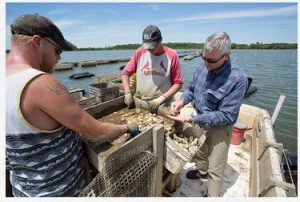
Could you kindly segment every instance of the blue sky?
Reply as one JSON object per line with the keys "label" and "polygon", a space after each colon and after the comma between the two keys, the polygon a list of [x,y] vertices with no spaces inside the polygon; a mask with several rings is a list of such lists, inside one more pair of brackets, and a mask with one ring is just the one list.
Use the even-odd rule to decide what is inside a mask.
{"label": "blue sky", "polygon": [[6,48],[10,48],[10,32],[9,25],[19,15],[31,13],[37,13],[48,17],[60,28],[67,39],[79,47],[100,47],[111,46],[119,44],[138,43],[142,43],[142,31],[148,25],[153,24],[158,26],[161,30],[163,37],[163,42],[190,42],[203,43],[207,36],[216,31],[226,31],[231,37],[233,43],[245,43],[247,44],[259,42],[267,43],[278,42],[297,43],[297,4],[292,2],[284,3],[261,3],[263,2],[245,3],[232,2],[224,3],[202,3],[198,2],[186,3],[74,3],[39,3],[6,3]]}

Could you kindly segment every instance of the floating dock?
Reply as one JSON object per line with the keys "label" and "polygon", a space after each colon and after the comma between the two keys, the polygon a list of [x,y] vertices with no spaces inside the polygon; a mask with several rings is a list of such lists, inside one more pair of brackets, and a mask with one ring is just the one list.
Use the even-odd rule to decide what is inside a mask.
{"label": "floating dock", "polygon": [[[124,57],[120,58],[104,58],[89,60],[85,60],[78,62],[68,62],[60,63],[55,65],[54,70],[59,71],[65,70],[69,70],[73,68],[74,66],[89,67],[94,67],[100,65],[116,63],[123,62],[128,62],[130,59],[130,57]],[[183,52],[179,53],[179,58],[183,57],[184,60],[191,60],[197,57],[201,56],[201,51],[192,51],[188,52]]]}
{"label": "floating dock", "polygon": [[75,64],[69,63],[59,63],[61,64],[57,64],[54,66],[54,70],[56,71],[60,71],[73,69],[74,65]]}
{"label": "floating dock", "polygon": [[85,60],[78,62],[65,62],[56,64],[54,68],[55,71],[60,71],[73,69],[73,67],[81,65],[79,66],[84,67],[92,67],[105,64],[117,63],[122,62],[126,62],[130,60],[130,57],[124,57],[120,58],[107,58],[109,59],[103,58],[91,60]]}

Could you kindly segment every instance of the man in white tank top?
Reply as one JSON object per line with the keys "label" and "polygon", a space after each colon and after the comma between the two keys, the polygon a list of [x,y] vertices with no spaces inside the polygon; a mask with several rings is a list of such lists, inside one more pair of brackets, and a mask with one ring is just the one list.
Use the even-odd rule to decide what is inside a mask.
{"label": "man in white tank top", "polygon": [[60,30],[48,18],[35,14],[19,16],[11,25],[12,39],[11,49],[6,59],[6,152],[7,166],[10,170],[10,180],[14,196],[73,196],[78,194],[84,183],[83,166],[83,151],[80,136],[99,142],[104,142],[128,132],[132,135],[137,135],[137,124],[125,125],[117,125],[98,121],[82,109],[72,98],[68,91],[56,78],[49,74],[53,71],[53,67],[60,59],[60,55],[63,50],[75,50],[75,46],[64,38]]}
{"label": "man in white tank top", "polygon": [[158,27],[151,25],[144,29],[143,34],[143,45],[139,48],[136,51],[122,72],[122,80],[125,96],[125,102],[128,106],[132,106],[134,102],[129,85],[129,77],[135,73],[136,73],[136,87],[135,96],[147,101],[151,111],[153,113],[157,112],[158,106],[170,101],[175,93],[180,90],[183,82],[179,58],[175,50],[162,45],[162,38],[161,33]]}

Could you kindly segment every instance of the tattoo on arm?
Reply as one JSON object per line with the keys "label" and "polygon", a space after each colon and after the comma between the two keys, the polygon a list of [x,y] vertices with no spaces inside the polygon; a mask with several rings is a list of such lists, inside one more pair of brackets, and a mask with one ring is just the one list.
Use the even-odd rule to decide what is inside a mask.
{"label": "tattoo on arm", "polygon": [[56,81],[51,82],[48,86],[48,89],[55,92],[58,96],[68,91],[67,90],[61,83],[60,83]]}

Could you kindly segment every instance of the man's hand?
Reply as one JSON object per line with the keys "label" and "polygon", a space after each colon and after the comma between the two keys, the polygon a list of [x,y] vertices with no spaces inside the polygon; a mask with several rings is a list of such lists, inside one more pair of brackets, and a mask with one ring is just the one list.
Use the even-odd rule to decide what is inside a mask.
{"label": "man's hand", "polygon": [[126,124],[128,134],[129,132],[130,134],[131,135],[129,136],[134,137],[140,133],[137,123],[130,123]]}
{"label": "man's hand", "polygon": [[166,99],[165,96],[161,95],[161,96],[148,102],[149,109],[151,113],[156,113],[158,109],[159,106],[164,103]]}
{"label": "man's hand", "polygon": [[175,116],[179,114],[180,113],[180,109],[184,106],[184,104],[183,100],[177,100],[171,103],[171,109],[170,107],[171,114]]}
{"label": "man's hand", "polygon": [[134,106],[134,102],[132,94],[129,92],[125,94],[125,98],[124,101],[126,105],[130,108]]}
{"label": "man's hand", "polygon": [[179,114],[175,116],[171,116],[167,115],[170,119],[172,119],[176,121],[185,122],[192,122],[193,120],[191,116],[189,115],[183,114]]}

